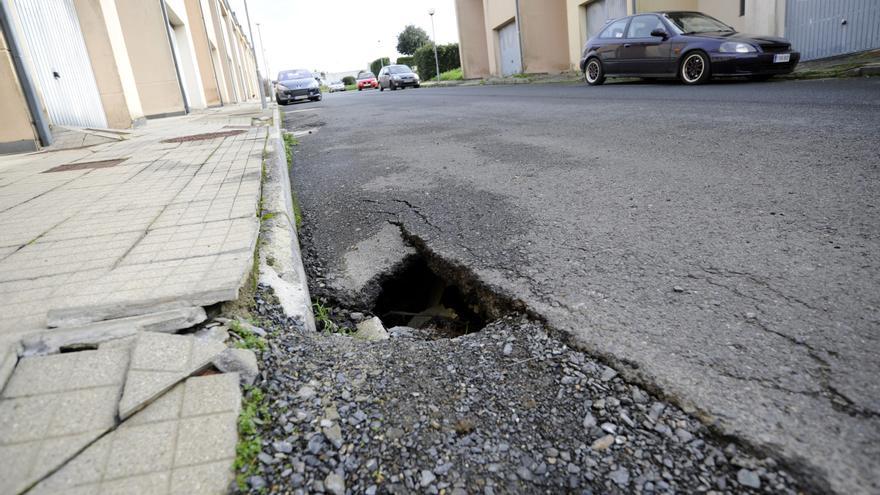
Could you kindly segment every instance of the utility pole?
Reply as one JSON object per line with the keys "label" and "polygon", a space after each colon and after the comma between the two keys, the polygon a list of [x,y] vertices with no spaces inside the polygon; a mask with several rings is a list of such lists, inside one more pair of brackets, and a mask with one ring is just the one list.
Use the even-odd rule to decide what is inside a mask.
{"label": "utility pole", "polygon": [[433,46],[434,50],[436,69],[436,78],[439,83],[440,81],[440,73],[438,52],[437,47],[436,32],[435,28],[434,19],[435,9],[429,9],[429,16],[431,17],[432,27]]}
{"label": "utility pole", "polygon": [[249,15],[247,0],[243,0],[249,29],[249,33],[251,41],[252,54],[256,70],[256,75],[258,80],[258,84],[262,109],[266,109],[267,105],[264,90],[262,77],[259,68],[255,51],[255,43],[252,31],[252,27]]}
{"label": "utility pole", "polygon": [[[271,79],[271,72],[267,61],[265,47],[262,36],[261,31],[261,23],[256,23],[258,31],[258,36],[260,41],[264,67],[266,71],[266,75],[267,79]],[[274,98],[274,84],[269,84],[271,91],[270,98]]]}

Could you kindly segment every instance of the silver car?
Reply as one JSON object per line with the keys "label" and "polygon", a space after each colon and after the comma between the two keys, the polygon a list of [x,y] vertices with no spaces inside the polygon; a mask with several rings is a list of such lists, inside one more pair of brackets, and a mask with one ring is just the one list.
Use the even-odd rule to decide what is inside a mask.
{"label": "silver car", "polygon": [[391,90],[402,89],[408,87],[412,87],[416,88],[420,87],[420,80],[418,75],[414,73],[410,67],[403,65],[390,65],[382,68],[378,77],[380,92],[387,88]]}

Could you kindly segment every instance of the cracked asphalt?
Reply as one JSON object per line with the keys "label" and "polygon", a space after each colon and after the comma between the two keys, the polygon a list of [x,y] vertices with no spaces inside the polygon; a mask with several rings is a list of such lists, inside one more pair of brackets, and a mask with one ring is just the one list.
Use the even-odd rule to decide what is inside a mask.
{"label": "cracked asphalt", "polygon": [[571,85],[487,86],[326,95],[324,103],[284,106],[286,129],[304,134],[296,151],[292,180],[302,206],[312,248],[327,266],[327,283],[345,293],[345,260],[393,220],[440,256],[471,269],[480,279],[523,302],[568,342],[613,365],[625,377],[655,390],[715,428],[785,462],[814,492],[873,493],[880,491],[880,348],[880,236],[880,79],[865,79],[713,84],[695,89],[674,84],[619,83],[593,88]]}

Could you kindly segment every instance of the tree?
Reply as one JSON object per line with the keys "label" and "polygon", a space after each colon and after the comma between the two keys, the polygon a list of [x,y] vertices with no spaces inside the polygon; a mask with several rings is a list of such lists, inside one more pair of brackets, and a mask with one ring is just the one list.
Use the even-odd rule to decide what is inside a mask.
{"label": "tree", "polygon": [[347,86],[355,85],[356,83],[356,79],[352,76],[345,76],[342,80],[343,84]]}
{"label": "tree", "polygon": [[[433,48],[433,44],[429,43],[419,49],[414,56],[419,76],[424,80],[429,80],[436,77],[436,65]],[[438,58],[441,73],[461,67],[460,61],[459,48],[458,44],[454,44],[438,45],[437,50],[437,60]]]}
{"label": "tree", "polygon": [[429,42],[430,40],[426,32],[422,29],[413,25],[407,25],[403,31],[398,36],[397,52],[406,55],[412,55],[421,47]]}

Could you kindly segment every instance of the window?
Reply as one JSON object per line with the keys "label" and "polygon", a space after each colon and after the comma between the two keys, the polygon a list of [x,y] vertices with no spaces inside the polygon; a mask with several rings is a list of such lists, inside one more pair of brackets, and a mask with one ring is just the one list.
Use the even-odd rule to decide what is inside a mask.
{"label": "window", "polygon": [[599,36],[601,38],[623,38],[626,28],[629,19],[625,18],[613,22],[606,28],[603,30]]}
{"label": "window", "polygon": [[664,26],[661,20],[657,17],[653,15],[640,15],[632,18],[626,38],[651,38],[651,32],[656,29],[663,29]]}
{"label": "window", "polygon": [[741,17],[745,15],[746,1],[747,0],[740,0],[740,11],[739,16]]}

